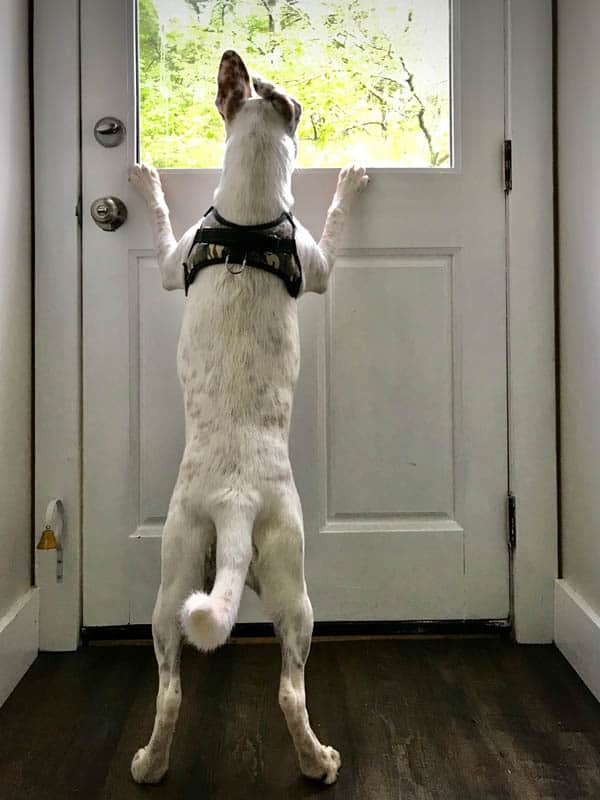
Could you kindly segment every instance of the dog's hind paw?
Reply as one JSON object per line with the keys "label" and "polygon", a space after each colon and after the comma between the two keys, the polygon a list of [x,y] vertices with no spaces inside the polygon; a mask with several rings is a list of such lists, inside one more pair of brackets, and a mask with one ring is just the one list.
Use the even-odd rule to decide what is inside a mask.
{"label": "dog's hind paw", "polygon": [[141,784],[155,784],[160,782],[166,773],[169,765],[156,761],[152,761],[148,754],[148,748],[141,748],[136,753],[133,758],[131,765],[131,774],[135,782]]}
{"label": "dog's hind paw", "polygon": [[341,764],[341,757],[338,751],[329,746],[322,746],[315,753],[313,758],[309,759],[303,758],[300,764],[302,772],[305,776],[311,779],[320,781],[328,785],[332,784],[336,781]]}

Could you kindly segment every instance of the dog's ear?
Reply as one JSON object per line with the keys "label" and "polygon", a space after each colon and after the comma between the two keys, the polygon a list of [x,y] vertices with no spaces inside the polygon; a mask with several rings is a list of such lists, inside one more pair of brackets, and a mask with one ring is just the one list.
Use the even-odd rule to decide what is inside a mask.
{"label": "dog's ear", "polygon": [[220,63],[217,82],[218,88],[215,104],[220,114],[226,122],[231,121],[238,112],[246,99],[251,96],[252,91],[249,73],[241,57],[233,49],[224,52]]}
{"label": "dog's ear", "polygon": [[302,111],[301,105],[293,98],[277,89],[274,85],[257,76],[253,76],[253,86],[258,95],[264,99],[271,101],[274,107],[283,119],[290,134],[294,134],[298,125]]}

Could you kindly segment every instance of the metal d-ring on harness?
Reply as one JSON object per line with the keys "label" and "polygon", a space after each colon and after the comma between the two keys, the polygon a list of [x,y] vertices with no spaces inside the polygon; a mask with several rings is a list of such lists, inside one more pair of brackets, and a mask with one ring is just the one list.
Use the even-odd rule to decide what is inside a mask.
{"label": "metal d-ring on harness", "polygon": [[247,258],[246,253],[242,262],[238,269],[234,269],[234,265],[229,265],[230,254],[228,253],[226,257],[225,265],[228,271],[232,275],[238,275],[242,273],[246,266],[247,262]]}
{"label": "metal d-ring on harness", "polygon": [[250,266],[266,271],[278,277],[283,281],[290,296],[297,298],[302,284],[302,270],[296,247],[295,225],[292,214],[284,211],[277,219],[266,223],[248,226],[232,223],[221,216],[212,206],[206,213],[198,229],[184,265],[184,285],[186,294],[200,270],[211,265],[224,264],[231,275],[238,275]]}

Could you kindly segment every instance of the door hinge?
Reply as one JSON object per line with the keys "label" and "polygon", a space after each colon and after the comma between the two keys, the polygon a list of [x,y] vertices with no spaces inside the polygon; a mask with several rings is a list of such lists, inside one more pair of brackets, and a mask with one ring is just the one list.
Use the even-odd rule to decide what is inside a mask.
{"label": "door hinge", "polygon": [[508,139],[504,141],[503,155],[504,169],[504,190],[506,194],[512,190],[512,140]]}
{"label": "door hinge", "polygon": [[81,196],[79,196],[77,202],[77,204],[75,208],[75,214],[80,228],[82,225],[82,200]]}
{"label": "door hinge", "polygon": [[507,530],[508,546],[511,551],[516,548],[517,529],[516,520],[516,496],[511,492],[509,492],[507,498]]}

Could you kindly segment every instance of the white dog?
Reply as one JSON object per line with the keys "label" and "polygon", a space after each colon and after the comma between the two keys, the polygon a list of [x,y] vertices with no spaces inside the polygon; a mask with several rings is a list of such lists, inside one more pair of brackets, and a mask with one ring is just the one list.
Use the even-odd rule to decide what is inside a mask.
{"label": "white dog", "polygon": [[304,669],[311,642],[313,616],[304,578],[304,543],[302,511],[288,456],[288,434],[294,389],[300,365],[296,293],[325,291],[352,201],[369,181],[362,166],[342,169],[320,243],[286,214],[292,206],[291,181],[297,147],[296,130],[302,108],[296,101],[256,77],[252,82],[244,63],[234,51],[226,51],[219,67],[216,105],[225,122],[227,140],[221,181],[213,197],[219,217],[234,238],[250,228],[292,232],[297,257],[283,257],[286,267],[301,265],[301,282],[294,288],[295,273],[286,284],[285,275],[250,266],[245,255],[234,264],[224,257],[198,272],[191,286],[184,277],[200,222],[175,242],[158,172],[144,165],[132,167],[129,179],[147,201],[163,288],[188,291],[176,361],[184,395],[186,444],[162,537],[162,575],[153,617],[153,638],[160,676],[154,727],[149,743],[135,754],[130,771],[137,782],[157,783],[167,771],[170,748],[181,700],[179,665],[183,634],[200,650],[209,651],[225,643],[236,618],[245,581],[259,594],[282,642],[282,663],[279,700],[298,754],[301,770],[307,777],[334,783],[342,760],[334,748],[322,745],[311,728],[305,704]]}

